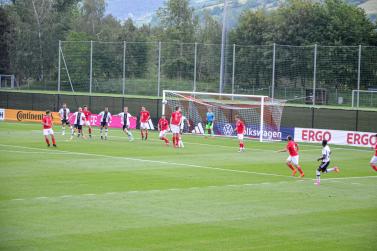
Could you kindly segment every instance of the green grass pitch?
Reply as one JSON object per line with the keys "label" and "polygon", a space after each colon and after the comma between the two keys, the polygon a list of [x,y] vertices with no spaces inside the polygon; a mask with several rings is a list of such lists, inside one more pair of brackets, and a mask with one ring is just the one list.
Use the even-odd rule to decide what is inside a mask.
{"label": "green grass pitch", "polygon": [[237,139],[184,136],[185,148],[180,150],[164,146],[155,133],[151,133],[149,142],[141,142],[138,131],[134,131],[135,141],[131,142],[118,130],[110,130],[108,141],[99,141],[97,128],[94,140],[67,140],[70,136],[61,136],[59,127],[55,127],[58,144],[58,149],[48,149],[44,143],[40,125],[36,124],[1,122],[0,127],[0,250],[191,250],[195,251],[216,250],[377,250],[377,174],[368,166],[373,150],[332,146],[332,163],[341,167],[341,172],[322,175],[322,185],[318,187],[312,184],[322,147],[318,145],[301,144],[300,161],[306,175],[305,179],[290,177],[290,170],[284,165],[287,154],[274,152],[284,147],[284,142],[262,143],[246,140],[246,152],[238,153]]}

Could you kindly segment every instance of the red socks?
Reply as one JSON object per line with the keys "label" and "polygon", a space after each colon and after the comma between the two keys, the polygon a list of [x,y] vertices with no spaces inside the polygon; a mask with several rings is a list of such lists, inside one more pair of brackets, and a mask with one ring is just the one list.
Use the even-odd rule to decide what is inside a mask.
{"label": "red socks", "polygon": [[53,145],[56,145],[56,141],[54,135],[51,135]]}
{"label": "red socks", "polygon": [[287,164],[289,168],[293,171],[296,169],[291,165],[293,164]]}
{"label": "red socks", "polygon": [[372,165],[372,167],[376,172],[377,170],[377,166],[376,165]]}
{"label": "red socks", "polygon": [[90,127],[88,130],[89,134],[93,133],[92,132],[92,129]]}
{"label": "red socks", "polygon": [[161,140],[165,141],[166,145],[167,143],[168,145],[169,141],[166,137],[161,137]]}
{"label": "red socks", "polygon": [[240,148],[244,148],[244,143],[241,143],[239,144]]}
{"label": "red socks", "polygon": [[45,140],[48,145],[50,145],[49,139],[46,137],[45,136]]}
{"label": "red socks", "polygon": [[301,167],[299,165],[297,168],[301,175],[302,173],[303,175],[303,171]]}

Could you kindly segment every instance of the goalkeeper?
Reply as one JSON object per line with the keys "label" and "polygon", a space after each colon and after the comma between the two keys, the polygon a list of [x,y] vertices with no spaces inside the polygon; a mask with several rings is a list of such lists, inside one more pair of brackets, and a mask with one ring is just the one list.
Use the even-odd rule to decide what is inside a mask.
{"label": "goalkeeper", "polygon": [[212,111],[212,107],[211,109],[209,106],[208,111],[206,115],[207,120],[206,121],[206,129],[209,135],[213,136],[214,135],[213,126],[215,118],[214,113]]}

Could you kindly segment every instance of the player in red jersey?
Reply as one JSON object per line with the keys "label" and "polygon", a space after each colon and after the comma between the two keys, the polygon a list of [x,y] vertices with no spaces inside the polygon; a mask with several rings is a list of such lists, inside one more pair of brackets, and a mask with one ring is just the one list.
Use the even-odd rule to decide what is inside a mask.
{"label": "player in red jersey", "polygon": [[166,145],[169,145],[169,141],[166,137],[166,134],[169,128],[169,123],[165,116],[163,115],[162,115],[158,123],[159,137],[161,140],[165,141]]}
{"label": "player in red jersey", "polygon": [[[375,150],[375,154],[372,158],[370,162],[370,166],[376,171],[377,171],[377,142],[373,147],[372,145],[372,149]],[[377,139],[377,134],[375,136]]]}
{"label": "player in red jersey", "polygon": [[299,152],[298,144],[294,142],[293,138],[290,136],[287,137],[288,142],[285,149],[280,150],[277,152],[288,152],[289,154],[289,156],[287,160],[287,165],[292,171],[292,176],[296,176],[295,175],[297,172],[297,170],[300,172],[300,176],[301,178],[304,177],[304,173],[302,169],[299,164],[299,159],[298,150]]}
{"label": "player in red jersey", "polygon": [[52,130],[53,122],[51,115],[51,111],[47,110],[45,115],[42,120],[43,128],[43,134],[48,147],[50,147],[50,142],[48,136],[50,135],[52,142],[54,147],[57,147],[56,142],[54,135],[53,128]]}
{"label": "player in red jersey", "polygon": [[182,116],[180,107],[177,106],[175,109],[175,113],[174,111],[171,115],[170,122],[170,127],[173,134],[173,143],[174,147],[178,147],[178,144],[180,136],[180,128],[182,121]]}
{"label": "player in red jersey", "polygon": [[244,145],[244,141],[243,141],[245,130],[245,125],[243,121],[242,121],[238,115],[236,115],[235,118],[236,122],[236,126],[235,131],[237,132],[237,136],[239,141],[239,152],[243,152],[245,150]]}
{"label": "player in red jersey", "polygon": [[86,118],[86,120],[85,124],[88,128],[89,137],[91,138],[92,136],[92,129],[91,125],[90,120],[92,114],[91,112],[85,104],[83,107],[83,112]]}
{"label": "player in red jersey", "polygon": [[150,115],[149,111],[147,111],[145,107],[141,107],[140,118],[140,128],[142,140],[147,140],[148,136],[148,123],[150,119]]}

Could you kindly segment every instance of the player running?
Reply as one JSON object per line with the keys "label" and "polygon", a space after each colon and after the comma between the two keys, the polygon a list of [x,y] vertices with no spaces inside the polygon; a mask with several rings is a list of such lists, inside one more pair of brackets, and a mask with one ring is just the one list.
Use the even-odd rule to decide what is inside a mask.
{"label": "player running", "polygon": [[[69,126],[70,126],[69,118],[70,112],[69,108],[67,108],[67,106],[64,102],[62,106],[63,107],[59,110],[60,120],[61,118],[62,131],[62,135],[65,135],[66,125]],[[71,129],[72,131],[72,128]]]}
{"label": "player running", "polygon": [[182,121],[181,123],[179,137],[178,142],[178,146],[183,148],[184,146],[182,139],[182,137],[184,129],[185,123],[187,123],[187,126],[190,127],[190,123],[188,119],[184,116],[182,114]]}
{"label": "player running", "polygon": [[[373,147],[372,145],[372,149],[375,150],[375,154],[372,158],[370,162],[370,166],[376,171],[377,171],[377,165],[376,167],[377,163],[377,142]],[[375,136],[377,139],[377,134]]]}
{"label": "player running", "polygon": [[166,145],[169,145],[169,141],[166,137],[166,134],[169,128],[169,123],[165,116],[166,115],[162,115],[159,121],[158,122],[159,138],[164,141],[165,141]]}
{"label": "player running", "polygon": [[[108,134],[108,126],[111,121],[112,117],[110,112],[108,111],[108,107],[105,107],[104,111],[103,111],[99,114],[101,117],[100,122],[101,120],[100,132],[101,140],[103,140],[103,139],[107,140]],[[105,134],[103,137],[103,129],[105,129]]]}
{"label": "player running", "polygon": [[122,129],[125,134],[127,134],[128,138],[129,141],[133,141],[133,136],[130,130],[130,119],[132,116],[128,111],[128,107],[124,107],[124,111],[117,115],[121,117],[122,125],[123,123],[123,127]]}
{"label": "player running", "polygon": [[316,180],[315,184],[318,185],[320,185],[320,180],[321,172],[325,173],[329,173],[333,171],[337,172],[338,173],[339,172],[339,168],[336,166],[332,168],[328,169],[326,168],[329,166],[330,162],[330,157],[331,151],[329,146],[327,140],[323,140],[322,143],[323,148],[322,151],[322,157],[317,159],[317,161],[322,161],[321,165],[318,168],[316,172]]}
{"label": "player running", "polygon": [[[71,130],[71,141],[73,138],[74,133],[77,129],[78,135],[77,133],[77,138],[78,136],[79,138],[82,133],[82,127],[85,123],[86,122],[86,118],[81,107],[79,107],[77,112],[75,112],[73,116],[74,118],[74,130]],[[85,138],[84,136],[83,134],[83,138]]]}
{"label": "player running", "polygon": [[289,154],[289,156],[286,163],[287,163],[287,165],[292,171],[292,176],[296,176],[295,175],[297,172],[297,170],[300,172],[300,176],[301,178],[304,177],[304,173],[300,165],[299,164],[299,157],[298,153],[299,149],[298,144],[293,140],[292,136],[288,136],[287,138],[288,142],[285,149],[283,149],[276,152],[288,152]]}
{"label": "player running", "polygon": [[212,107],[211,109],[209,106],[208,111],[206,114],[206,129],[209,135],[213,136],[214,132],[213,131],[213,126],[215,118],[214,113],[212,111]]}
{"label": "player running", "polygon": [[57,147],[56,142],[54,135],[53,128],[52,130],[53,122],[51,115],[51,112],[48,110],[47,109],[45,117],[44,115],[42,120],[43,128],[43,134],[48,147],[50,147],[50,142],[48,136],[50,135],[52,142],[54,147]]}
{"label": "player running", "polygon": [[83,112],[86,118],[86,120],[85,124],[88,128],[89,137],[91,138],[92,136],[92,129],[90,121],[92,113],[90,111],[86,105],[84,105],[83,108]]}
{"label": "player running", "polygon": [[237,132],[237,136],[239,141],[239,152],[243,152],[245,151],[244,144],[244,140],[243,142],[245,130],[245,125],[243,121],[242,121],[238,115],[236,115],[235,118],[236,122],[236,126],[235,131]]}
{"label": "player running", "polygon": [[175,113],[174,111],[171,115],[170,122],[170,127],[173,134],[173,144],[176,149],[178,146],[179,136],[180,132],[180,128],[182,121],[182,117],[181,110],[179,106],[178,105],[175,109]]}
{"label": "player running", "polygon": [[149,111],[147,111],[145,107],[141,107],[140,118],[140,129],[142,140],[147,140],[148,136],[148,122],[150,118],[150,115]]}

